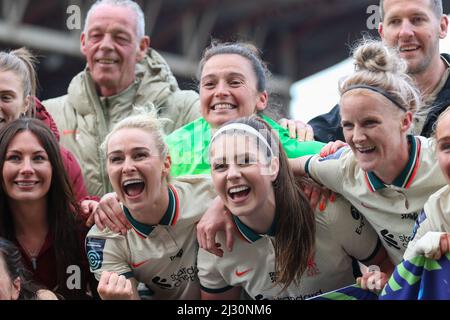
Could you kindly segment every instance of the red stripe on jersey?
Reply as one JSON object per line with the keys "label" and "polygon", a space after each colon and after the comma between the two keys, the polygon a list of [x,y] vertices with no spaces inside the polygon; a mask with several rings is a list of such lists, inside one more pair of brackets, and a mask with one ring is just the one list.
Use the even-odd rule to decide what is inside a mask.
{"label": "red stripe on jersey", "polygon": [[415,137],[417,145],[417,149],[415,163],[414,169],[405,187],[405,189],[408,189],[412,183],[417,173],[420,163],[419,158],[420,160],[421,147],[421,143],[420,139],[416,138]]}
{"label": "red stripe on jersey", "polygon": [[369,189],[371,192],[375,192],[375,190],[372,186],[369,180],[368,174],[366,173],[363,175],[365,176],[365,180],[367,184]]}
{"label": "red stripe on jersey", "polygon": [[176,225],[179,215],[180,205],[179,198],[178,194],[176,190],[173,186],[169,185],[169,186],[173,192],[175,197],[175,213],[171,224],[172,226]]}

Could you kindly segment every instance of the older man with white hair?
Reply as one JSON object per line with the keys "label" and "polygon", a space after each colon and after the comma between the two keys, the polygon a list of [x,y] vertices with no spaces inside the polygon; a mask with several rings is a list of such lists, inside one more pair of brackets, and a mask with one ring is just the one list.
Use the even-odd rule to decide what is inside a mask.
{"label": "older man with white hair", "polygon": [[87,67],[72,80],[69,86],[67,95],[42,102],[55,119],[61,134],[61,144],[76,155],[83,169],[89,194],[101,196],[111,190],[99,149],[100,144],[115,123],[134,113],[136,105],[144,105],[157,107],[159,117],[171,119],[163,126],[167,134],[199,117],[198,94],[193,91],[180,90],[177,82],[165,60],[155,50],[150,48],[150,38],[145,35],[145,23],[143,11],[133,0],[100,0],[93,4],[88,12],[81,38],[81,50],[87,61]]}

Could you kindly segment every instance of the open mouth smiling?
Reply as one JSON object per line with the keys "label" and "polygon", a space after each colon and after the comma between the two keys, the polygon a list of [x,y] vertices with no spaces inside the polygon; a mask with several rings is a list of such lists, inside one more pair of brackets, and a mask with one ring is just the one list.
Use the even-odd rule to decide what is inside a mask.
{"label": "open mouth smiling", "polygon": [[227,193],[232,200],[236,200],[244,198],[250,193],[251,189],[249,186],[241,185],[243,186],[238,186],[229,188]]}
{"label": "open mouth smiling", "polygon": [[122,187],[124,192],[128,197],[133,198],[134,198],[138,196],[143,192],[145,187],[145,183],[144,180],[140,179],[131,179],[133,180],[128,180],[122,183]]}

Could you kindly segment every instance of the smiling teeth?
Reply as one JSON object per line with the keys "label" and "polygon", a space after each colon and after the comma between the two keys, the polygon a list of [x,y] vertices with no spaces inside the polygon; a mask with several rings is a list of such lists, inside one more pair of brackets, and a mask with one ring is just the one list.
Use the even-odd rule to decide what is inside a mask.
{"label": "smiling teeth", "polygon": [[234,108],[234,106],[230,104],[218,104],[213,107],[214,110],[228,110],[226,109],[230,110]]}
{"label": "smiling teeth", "polygon": [[363,148],[358,148],[357,147],[358,151],[363,152],[365,152],[373,150],[375,147],[367,147]]}
{"label": "smiling teeth", "polygon": [[413,46],[415,47],[406,47],[400,48],[400,52],[411,51],[415,50],[419,48],[418,46]]}
{"label": "smiling teeth", "polygon": [[244,191],[248,190],[249,188],[250,187],[242,186],[240,187],[231,188],[229,191],[230,194],[238,193]]}
{"label": "smiling teeth", "polygon": [[143,180],[137,179],[135,180],[130,180],[123,183],[124,188],[125,187],[129,185],[139,183],[143,183]]}
{"label": "smiling teeth", "polygon": [[35,185],[37,183],[33,182],[17,182],[17,185],[20,186],[24,187],[31,186]]}
{"label": "smiling teeth", "polygon": [[101,59],[97,61],[100,63],[105,64],[113,64],[116,62],[113,60]]}

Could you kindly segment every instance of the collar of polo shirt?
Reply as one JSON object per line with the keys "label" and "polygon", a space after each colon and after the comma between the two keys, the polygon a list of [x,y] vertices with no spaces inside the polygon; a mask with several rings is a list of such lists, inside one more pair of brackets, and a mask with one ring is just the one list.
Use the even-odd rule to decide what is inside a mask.
{"label": "collar of polo shirt", "polygon": [[275,235],[276,227],[276,223],[275,218],[271,226],[266,234],[259,234],[254,231],[249,227],[244,224],[237,216],[232,215],[233,220],[239,232],[247,242],[252,243],[253,243],[264,237],[266,235],[272,237],[276,236]]}
{"label": "collar of polo shirt", "polygon": [[[397,178],[393,181],[392,185],[401,188],[408,189],[412,183],[419,167],[420,159],[421,143],[419,139],[411,135],[408,135],[408,142],[411,147],[408,162],[406,166]],[[367,184],[369,189],[373,192],[390,187],[387,185],[373,172],[366,172],[365,175]]]}
{"label": "collar of polo shirt", "polygon": [[173,226],[176,224],[179,214],[179,198],[176,189],[171,185],[169,185],[168,190],[169,200],[169,204],[165,214],[164,215],[158,225],[149,225],[141,223],[134,219],[131,214],[128,208],[123,207],[124,212],[127,219],[130,223],[133,229],[141,238],[145,238],[149,236],[155,228],[155,227],[159,225],[166,226]]}

